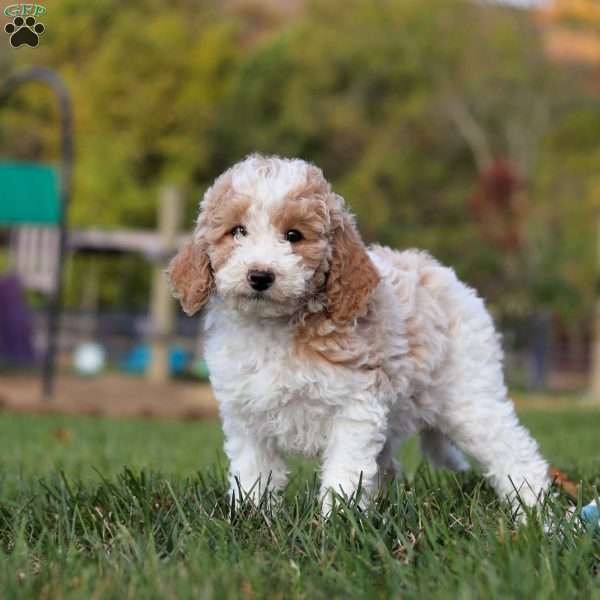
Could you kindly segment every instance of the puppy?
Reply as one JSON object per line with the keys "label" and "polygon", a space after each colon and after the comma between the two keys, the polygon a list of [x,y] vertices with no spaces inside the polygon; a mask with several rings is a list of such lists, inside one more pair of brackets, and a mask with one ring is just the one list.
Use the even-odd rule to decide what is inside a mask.
{"label": "puppy", "polygon": [[501,346],[491,318],[478,294],[457,279],[454,272],[420,250],[397,251],[381,246],[365,247],[342,197],[334,193],[319,168],[302,160],[252,155],[222,174],[204,196],[193,239],[183,247],[170,264],[167,273],[177,298],[188,316],[204,309],[205,355],[223,421],[232,492],[240,488],[255,499],[268,484],[273,491],[284,487],[288,471],[284,457],[291,453],[322,457],[322,509],[327,514],[337,493],[351,498],[361,484],[366,502],[386,478],[396,473],[395,454],[404,440],[419,432],[423,453],[433,464],[457,471],[470,467],[464,454],[476,461],[500,496],[533,505],[550,483],[547,466],[530,434],[519,424],[503,380]]}

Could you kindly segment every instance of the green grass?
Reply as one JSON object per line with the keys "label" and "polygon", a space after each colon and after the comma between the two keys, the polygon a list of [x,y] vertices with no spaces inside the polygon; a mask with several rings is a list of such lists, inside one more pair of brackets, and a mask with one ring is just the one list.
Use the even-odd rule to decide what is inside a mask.
{"label": "green grass", "polygon": [[[220,429],[217,423],[181,423],[0,415],[0,599],[13,598],[145,598],[377,598],[600,598],[600,539],[566,521],[560,534],[546,535],[534,518],[520,528],[476,472],[455,476],[421,466],[414,443],[404,451],[409,480],[394,482],[367,515],[349,505],[324,522],[319,516],[313,463],[295,462],[291,481],[280,507],[242,507],[233,512],[227,500]],[[523,418],[553,462],[584,482],[583,495],[586,501],[596,494],[600,472],[600,411],[526,413]],[[545,510],[559,518],[567,502],[563,498],[549,503]]]}

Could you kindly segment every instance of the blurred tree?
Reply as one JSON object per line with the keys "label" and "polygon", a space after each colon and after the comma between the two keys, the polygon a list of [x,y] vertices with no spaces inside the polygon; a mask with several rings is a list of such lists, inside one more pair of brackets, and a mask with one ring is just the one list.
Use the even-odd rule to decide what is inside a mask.
{"label": "blurred tree", "polygon": [[[224,17],[215,4],[179,0],[168,4],[147,0],[134,6],[113,0],[105,0],[85,6],[71,0],[62,0],[54,4],[44,18],[47,26],[44,41],[34,52],[11,56],[13,68],[32,60],[58,68],[68,81],[75,101],[78,160],[76,179],[77,195],[72,217],[75,224],[113,225],[119,224],[150,225],[154,222],[154,208],[150,193],[164,177],[188,184],[206,178],[212,154],[207,133],[215,119],[239,54],[234,23]],[[36,128],[23,127],[23,134],[35,130],[31,137],[45,144],[44,149],[28,148],[18,154],[52,159],[55,149],[45,131],[39,132],[38,124],[43,121],[46,131],[54,126],[37,89],[25,98],[20,106],[2,120],[2,131],[15,129],[12,117],[27,105],[29,112],[24,118],[35,119]],[[1,147],[4,154],[15,153],[13,136]]]}
{"label": "blurred tree", "polygon": [[304,19],[265,43],[243,62],[223,107],[217,145],[230,151],[228,163],[253,150],[299,155],[319,163],[352,205],[368,238],[399,245],[421,243],[443,255],[458,253],[451,240],[473,229],[466,219],[463,193],[470,175],[464,145],[457,143],[449,125],[435,111],[432,65],[445,60],[444,51],[437,42],[440,22],[451,12],[453,2],[434,0],[427,7],[418,2],[368,3],[356,1],[344,2],[319,2],[311,6]]}
{"label": "blurred tree", "polygon": [[[566,105],[565,76],[546,58],[538,29],[528,12],[457,0],[434,0],[426,4],[409,0],[386,3],[343,2],[317,2],[308,10],[303,21],[261,46],[243,62],[223,107],[218,146],[232,152],[224,163],[233,161],[254,150],[302,155],[320,164],[351,203],[368,238],[403,247],[417,244],[452,264],[505,314],[524,315],[541,302],[552,308],[553,299],[532,280],[541,259],[529,251],[531,225],[542,213],[534,200],[539,157],[545,136]],[[542,274],[540,286],[551,274]]]}
{"label": "blurred tree", "polygon": [[[43,41],[37,49],[2,54],[2,64],[7,70],[35,61],[58,69],[68,82],[74,99],[76,132],[75,196],[70,215],[73,226],[94,226],[151,227],[155,226],[157,187],[165,180],[181,183],[194,190],[212,176],[211,165],[214,153],[209,132],[218,116],[220,103],[226,92],[240,52],[236,37],[236,23],[223,15],[216,2],[197,3],[190,0],[177,0],[168,4],[153,0],[132,4],[109,0],[83,5],[72,0],[61,0],[53,3],[44,19],[46,30]],[[57,130],[50,94],[40,93],[42,86],[30,86],[12,99],[9,109],[0,113],[0,155],[26,159],[53,160],[57,155]],[[110,264],[101,262],[101,300],[111,303],[118,300],[110,275]],[[81,279],[77,274],[83,267],[76,264],[74,270],[70,298],[78,295]],[[189,196],[186,222],[191,223],[197,207],[197,200]],[[143,299],[148,289],[145,285],[137,295]]]}
{"label": "blurred tree", "polygon": [[[356,211],[366,238],[401,247],[420,246],[457,268],[459,275],[478,288],[499,315],[523,315],[540,306],[567,322],[580,323],[589,317],[594,294],[589,275],[594,272],[592,218],[598,189],[597,168],[600,113],[594,104],[579,101],[582,91],[577,79],[563,74],[574,69],[550,64],[544,51],[548,44],[531,12],[466,0],[316,1],[306,5],[299,0],[281,11],[281,3],[243,0],[229,2],[181,0],[143,0],[139,2],[56,0],[48,11],[43,42],[35,51],[0,48],[0,70],[34,61],[58,68],[69,83],[75,97],[78,159],[72,219],[76,226],[152,227],[155,223],[157,186],[167,178],[194,191],[187,200],[187,220],[190,224],[197,206],[197,194],[224,168],[252,151],[302,156],[319,164]],[[51,99],[34,85],[12,99],[8,109],[0,111],[0,155],[53,159],[58,143]],[[121,303],[108,262],[100,266],[101,300],[106,304]],[[76,299],[83,263],[74,265],[70,299]],[[127,298],[143,303],[147,289],[138,280]],[[141,276],[137,266],[125,269]]]}
{"label": "blurred tree", "polygon": [[[555,60],[585,67],[594,67],[600,63],[600,4],[595,0],[552,0],[536,11],[536,17],[544,26],[545,45],[548,52]],[[594,85],[597,90],[599,83],[597,80]]]}
{"label": "blurred tree", "polygon": [[[597,140],[600,127],[600,79],[597,74],[600,63],[600,5],[593,0],[555,0],[540,13],[540,19],[546,26],[546,47],[555,60],[568,64],[582,75],[586,83],[587,101],[584,106],[572,111],[556,130],[547,159],[553,166],[545,172],[548,180],[567,210],[557,211],[555,219],[562,218],[557,230],[569,228],[569,233],[560,240],[570,254],[560,263],[566,278],[571,284],[571,295],[578,298],[570,302],[571,316],[575,316],[573,308],[584,304],[587,314],[586,324],[592,322],[592,340],[590,390],[593,399],[600,404],[600,179],[598,168],[600,161],[600,148]],[[555,237],[551,246],[556,247],[558,241]],[[570,322],[581,322],[581,312],[578,319]]]}
{"label": "blurred tree", "polygon": [[493,298],[502,297],[504,313],[526,315],[532,311],[547,308],[549,297],[538,294],[537,285],[541,257],[531,251],[529,228],[547,226],[539,217],[538,205],[546,203],[547,199],[536,197],[535,183],[543,141],[553,122],[566,108],[568,101],[566,81],[563,72],[550,62],[544,50],[539,28],[527,11],[471,3],[466,20],[473,31],[460,38],[460,44],[454,48],[450,68],[440,75],[441,94],[440,103],[469,149],[477,169],[477,187],[470,200],[473,215],[479,224],[482,237],[499,251],[500,262],[487,293]]}

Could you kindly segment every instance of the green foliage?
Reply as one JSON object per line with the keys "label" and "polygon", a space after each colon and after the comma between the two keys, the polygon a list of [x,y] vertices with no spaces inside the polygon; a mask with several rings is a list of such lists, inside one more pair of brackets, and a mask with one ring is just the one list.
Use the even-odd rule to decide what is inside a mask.
{"label": "green foliage", "polygon": [[[325,522],[319,515],[316,480],[305,467],[295,471],[281,503],[274,506],[265,498],[258,509],[247,503],[233,511],[227,497],[224,467],[213,465],[222,440],[217,423],[169,423],[4,415],[0,420],[0,450],[4,458],[0,473],[0,584],[3,598],[250,598],[403,597],[410,598],[598,598],[599,539],[564,518],[566,499],[552,499],[543,511],[561,524],[561,533],[547,534],[535,518],[520,528],[475,471],[457,477],[419,465],[410,480],[393,482],[368,513],[360,512],[353,503],[341,507]],[[574,411],[548,415],[530,413],[526,420],[547,452],[584,479],[583,498],[590,499],[599,462],[582,459],[582,455],[595,453],[599,413]]]}
{"label": "green foliage", "polygon": [[[190,186],[199,177],[204,177],[211,160],[211,148],[204,140],[218,113],[218,107],[235,66],[239,50],[235,42],[235,26],[206,4],[199,11],[191,1],[166,5],[150,2],[134,7],[115,1],[98,2],[83,11],[77,3],[65,1],[52,6],[45,18],[47,29],[43,43],[32,53],[15,57],[16,66],[22,66],[31,60],[57,68],[66,80],[72,93],[75,110],[77,157],[75,176],[75,195],[70,219],[75,226],[99,226],[152,227],[155,222],[155,199],[157,185],[166,179]],[[0,127],[3,154],[27,155],[31,158],[57,160],[56,134],[51,138],[43,134],[45,129],[56,129],[56,121],[48,110],[49,94],[40,94],[40,87],[35,85],[37,95],[26,89],[16,97]],[[31,140],[23,149],[15,148],[14,139]],[[25,119],[34,119],[35,127],[27,128]]]}
{"label": "green foliage", "polygon": [[[307,4],[295,20],[280,20],[257,6],[239,10],[217,2],[145,0],[134,4],[105,0],[84,6],[73,0],[56,0],[44,18],[47,26],[41,46],[33,51],[0,51],[0,68],[4,71],[34,62],[57,68],[67,81],[74,97],[78,156],[71,218],[74,226],[154,227],[158,186],[169,180],[188,189],[186,223],[192,222],[200,193],[221,170],[253,151],[301,156],[320,165],[355,211],[365,238],[397,247],[423,247],[456,268],[460,276],[478,288],[500,315],[519,316],[541,307],[574,323],[588,317],[595,294],[594,212],[600,187],[597,174],[600,107],[588,99],[575,70],[549,62],[537,24],[526,11],[461,0],[372,2],[318,0]],[[511,160],[523,183],[520,225],[525,242],[517,255],[497,247],[482,233],[469,204],[486,161],[499,158]],[[17,94],[0,113],[0,156],[53,160],[58,156],[56,113],[49,95],[32,85]],[[108,304],[120,303],[106,276],[102,296]],[[75,274],[70,297],[75,304],[81,284]],[[140,285],[137,302],[143,302],[148,286]]]}

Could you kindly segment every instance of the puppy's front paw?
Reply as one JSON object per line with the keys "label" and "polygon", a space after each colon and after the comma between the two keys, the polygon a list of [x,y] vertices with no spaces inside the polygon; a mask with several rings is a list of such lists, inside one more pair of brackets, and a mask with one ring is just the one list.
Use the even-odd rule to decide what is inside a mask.
{"label": "puppy's front paw", "polygon": [[324,518],[329,518],[337,502],[336,494],[332,489],[328,488],[321,491],[321,502],[320,500],[321,513]]}
{"label": "puppy's front paw", "polygon": [[268,478],[265,484],[260,476],[253,483],[244,484],[239,477],[235,477],[230,481],[229,496],[230,502],[234,502],[239,505],[243,505],[245,503],[249,503],[257,507],[268,500],[273,493],[273,490],[269,484]]}
{"label": "puppy's front paw", "polygon": [[321,512],[324,518],[328,518],[336,506],[339,510],[347,506],[356,506],[365,511],[369,506],[371,495],[364,489],[357,489],[348,496],[342,489],[340,485],[337,489],[330,487],[323,487],[320,494],[321,500]]}

